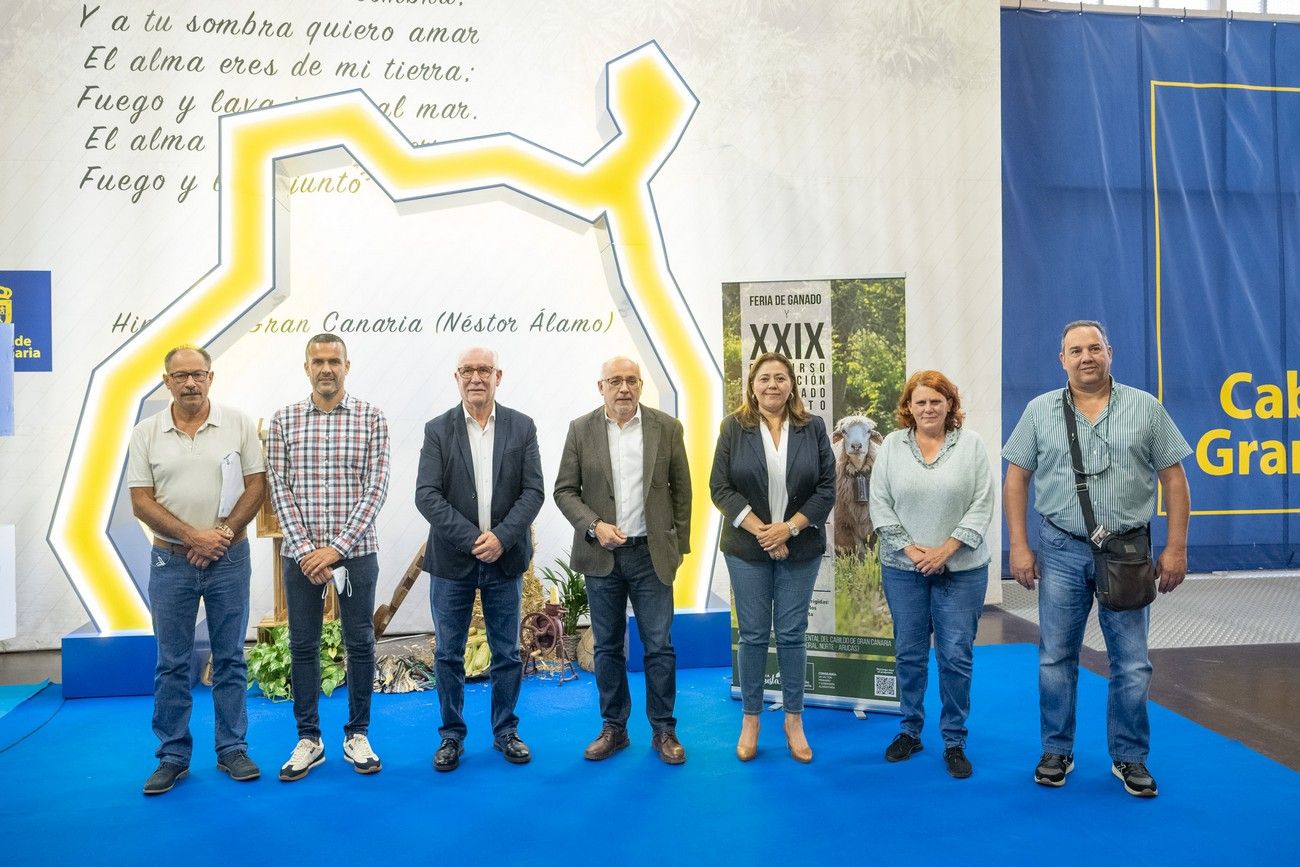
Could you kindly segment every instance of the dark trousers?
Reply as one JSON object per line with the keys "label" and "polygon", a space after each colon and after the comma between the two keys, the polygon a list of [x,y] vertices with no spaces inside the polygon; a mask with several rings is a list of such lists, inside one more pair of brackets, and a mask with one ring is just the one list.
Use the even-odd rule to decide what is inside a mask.
{"label": "dark trousers", "polygon": [[496,565],[479,563],[472,574],[454,579],[432,576],[430,594],[436,638],[435,671],[442,724],[439,730],[441,737],[463,740],[468,730],[463,715],[465,675],[464,656],[476,589],[481,592],[484,622],[491,654],[491,718],[494,740],[499,742],[504,736],[516,731],[519,721],[514,711],[522,683],[522,664],[519,649],[522,575],[504,575]]}
{"label": "dark trousers", "polygon": [[[318,708],[321,681],[320,654],[325,585],[312,584],[292,557],[282,557],[284,589],[288,611],[292,663],[291,678],[295,718],[299,737],[319,740],[321,735]],[[378,570],[377,554],[369,554],[358,557],[342,559],[335,566],[347,567],[351,589],[338,594],[346,661],[349,719],[344,728],[345,735],[368,732],[375,666],[373,616]]]}
{"label": "dark trousers", "polygon": [[675,652],[670,635],[674,609],[672,588],[660,581],[653,567],[648,546],[643,544],[614,550],[615,568],[609,576],[586,576],[586,584],[595,644],[595,670],[602,718],[606,724],[625,729],[631,706],[626,665],[626,609],[630,599],[643,646],[646,690],[646,711],[653,731],[674,730],[677,722],[673,715],[675,699]]}

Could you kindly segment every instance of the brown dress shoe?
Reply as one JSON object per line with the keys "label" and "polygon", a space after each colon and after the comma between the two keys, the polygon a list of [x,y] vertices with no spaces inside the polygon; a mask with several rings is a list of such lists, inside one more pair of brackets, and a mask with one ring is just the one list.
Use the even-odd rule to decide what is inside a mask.
{"label": "brown dress shoe", "polygon": [[686,759],[685,751],[672,730],[665,730],[654,733],[651,745],[664,763],[675,765],[684,763]]}
{"label": "brown dress shoe", "polygon": [[607,724],[602,729],[599,735],[585,749],[584,756],[587,760],[598,761],[606,759],[613,755],[614,753],[627,747],[630,743],[626,730]]}

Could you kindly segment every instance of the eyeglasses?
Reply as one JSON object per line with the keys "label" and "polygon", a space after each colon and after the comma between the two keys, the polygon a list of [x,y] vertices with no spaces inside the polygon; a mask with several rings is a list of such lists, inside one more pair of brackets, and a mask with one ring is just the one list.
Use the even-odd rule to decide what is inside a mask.
{"label": "eyeglasses", "polygon": [[629,389],[634,389],[641,385],[642,381],[639,377],[633,376],[625,377],[621,376],[605,378],[604,382],[611,387],[617,389],[626,385]]}
{"label": "eyeglasses", "polygon": [[471,381],[476,375],[483,380],[487,380],[495,372],[495,368],[491,366],[465,366],[457,369],[456,373],[462,380]]}
{"label": "eyeglasses", "polygon": [[210,375],[210,371],[203,370],[199,371],[179,371],[165,374],[174,384],[183,384],[187,379],[192,379],[197,383],[202,383],[207,381]]}

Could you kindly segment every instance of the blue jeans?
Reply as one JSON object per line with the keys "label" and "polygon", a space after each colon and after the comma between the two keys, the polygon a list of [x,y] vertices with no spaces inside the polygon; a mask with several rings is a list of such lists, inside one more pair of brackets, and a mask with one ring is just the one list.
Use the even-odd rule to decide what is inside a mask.
{"label": "blue jeans", "polygon": [[[1063,533],[1044,519],[1040,525],[1039,570],[1040,667],[1039,680],[1042,745],[1045,752],[1072,755],[1075,731],[1079,655],[1086,623],[1094,598],[1094,563],[1090,545]],[[1144,762],[1149,752],[1150,733],[1147,706],[1152,668],[1147,653],[1149,609],[1118,612],[1099,606],[1099,620],[1107,648],[1110,671],[1107,711],[1108,748],[1113,762]]]}
{"label": "blue jeans", "polygon": [[626,667],[626,609],[630,598],[644,652],[647,715],[653,731],[674,730],[677,722],[673,715],[675,699],[675,653],[670,634],[674,610],[673,589],[659,580],[652,564],[648,545],[616,548],[614,571],[608,576],[585,576],[595,647],[595,671],[602,719],[606,724],[625,729],[630,714],[631,704]]}
{"label": "blue jeans", "polygon": [[743,712],[750,715],[762,713],[764,680],[770,636],[775,631],[783,707],[789,713],[801,713],[803,708],[806,656],[805,636],[811,599],[821,559],[752,562],[730,555],[725,555],[737,615],[739,638],[737,664]]}
{"label": "blue jeans", "polygon": [[192,738],[188,727],[192,708],[191,667],[198,604],[203,599],[213,662],[213,699],[215,723],[215,751],[219,758],[234,750],[247,750],[246,671],[244,649],[249,613],[250,563],[247,539],[232,545],[226,554],[203,569],[189,564],[184,555],[156,547],[150,549],[149,601],[157,649],[154,695],[153,730],[160,743],[155,755],[163,762],[188,768],[192,753]]}
{"label": "blue jeans", "polygon": [[[318,709],[321,679],[320,654],[325,584],[312,584],[292,557],[282,557],[282,572],[289,622],[294,712],[299,738],[321,739]],[[368,732],[375,665],[373,616],[378,570],[377,554],[372,554],[342,559],[335,565],[347,568],[351,592],[346,588],[338,595],[344,645],[346,650],[346,679],[350,716],[344,728],[345,735]]]}
{"label": "blue jeans", "polygon": [[439,729],[441,737],[462,741],[468,731],[463,715],[465,673],[464,656],[476,589],[481,592],[484,622],[491,653],[491,718],[494,740],[498,742],[517,729],[518,719],[514,712],[522,681],[522,665],[519,648],[522,582],[522,575],[503,575],[497,565],[480,563],[471,575],[455,579],[431,577],[430,597],[436,637],[435,670],[442,725]]}
{"label": "blue jeans", "polygon": [[882,581],[894,624],[896,667],[901,712],[900,730],[919,739],[924,723],[924,700],[928,679],[928,661],[932,634],[939,675],[939,689],[941,701],[941,734],[946,747],[964,747],[968,732],[965,724],[969,713],[973,655],[972,650],[987,588],[988,566],[928,576],[914,570],[904,570],[882,566]]}

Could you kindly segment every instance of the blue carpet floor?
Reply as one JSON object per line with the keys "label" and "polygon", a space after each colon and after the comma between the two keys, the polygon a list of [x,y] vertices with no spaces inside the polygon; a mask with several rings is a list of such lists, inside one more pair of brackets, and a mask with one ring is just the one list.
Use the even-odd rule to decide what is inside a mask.
{"label": "blue carpet floor", "polygon": [[[291,707],[256,698],[249,701],[251,753],[266,775],[256,783],[234,783],[214,768],[210,696],[200,691],[192,723],[197,748],[190,776],[168,795],[145,799],[139,788],[154,767],[149,698],[62,700],[51,686],[0,720],[0,861],[5,864],[146,863],[225,864],[287,858],[293,863],[690,864],[887,862],[893,864],[1296,864],[1300,847],[1300,775],[1164,709],[1152,706],[1153,748],[1150,765],[1162,788],[1157,800],[1132,799],[1110,773],[1104,738],[1105,680],[1082,672],[1076,767],[1066,787],[1055,791],[1031,783],[1038,754],[1035,647],[1014,645],[977,648],[969,753],[976,775],[958,782],[944,773],[932,673],[925,751],[898,765],[886,764],[881,753],[897,729],[897,717],[875,713],[864,722],[843,711],[809,709],[805,724],[817,758],[808,766],[796,764],[784,750],[780,714],[765,715],[759,758],[745,765],[733,758],[740,706],[728,697],[729,672],[713,668],[679,673],[679,734],[690,755],[687,765],[668,768],[651,755],[645,719],[632,720],[632,747],[603,763],[584,762],[581,749],[600,728],[594,683],[588,674],[576,683],[526,681],[520,703],[521,733],[536,755],[529,766],[509,766],[490,747],[487,686],[473,685],[467,690],[468,748],[459,771],[436,775],[430,765],[438,725],[436,695],[375,696],[371,739],[386,764],[381,774],[362,778],[340,759],[346,694],[321,701],[328,761],[299,783],[280,783],[274,773],[296,742]],[[642,678],[633,674],[634,714],[641,714]]]}
{"label": "blue carpet floor", "polygon": [[8,685],[0,686],[0,716],[4,715],[35,694],[41,691],[50,681],[46,680],[38,684]]}

